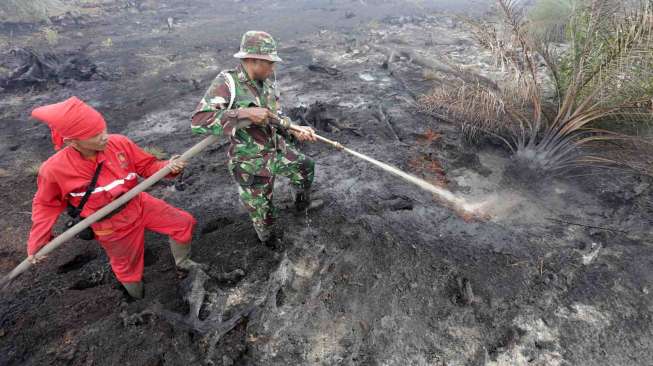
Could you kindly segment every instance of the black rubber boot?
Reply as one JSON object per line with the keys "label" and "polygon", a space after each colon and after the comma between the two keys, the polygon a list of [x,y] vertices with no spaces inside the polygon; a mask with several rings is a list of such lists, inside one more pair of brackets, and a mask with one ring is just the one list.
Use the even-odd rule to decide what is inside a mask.
{"label": "black rubber boot", "polygon": [[123,282],[122,284],[125,289],[132,299],[143,299],[144,297],[144,288],[143,283],[144,282],[141,281],[137,282]]}
{"label": "black rubber boot", "polygon": [[169,241],[170,247],[175,263],[177,270],[183,272],[187,272],[194,268],[198,268],[204,270],[208,269],[208,265],[200,263],[190,260],[191,244],[181,244],[171,239]]}
{"label": "black rubber boot", "polygon": [[275,225],[275,226],[255,227],[259,241],[269,248],[274,250],[280,247],[281,241],[283,238],[283,229]]}
{"label": "black rubber boot", "polygon": [[310,206],[311,202],[310,193],[310,188],[306,188],[298,191],[295,194],[295,207],[296,211],[300,212],[304,211]]}

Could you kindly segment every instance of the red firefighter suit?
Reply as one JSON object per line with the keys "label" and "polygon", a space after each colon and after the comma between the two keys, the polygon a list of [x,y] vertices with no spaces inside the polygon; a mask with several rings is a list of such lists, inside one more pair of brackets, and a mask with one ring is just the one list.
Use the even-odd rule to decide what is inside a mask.
{"label": "red firefighter suit", "polygon": [[[33,224],[28,241],[28,254],[33,255],[52,238],[52,229],[58,217],[66,208],[69,203],[78,206],[94,174],[99,163],[103,162],[96,186],[84,207],[81,216],[86,218],[138,184],[138,177],[149,177],[167,164],[146,153],[127,137],[119,135],[109,135],[108,143],[103,151],[99,151],[94,159],[88,159],[71,146],[61,149],[41,166],[37,180],[38,188],[33,200],[32,211]],[[107,218],[91,225],[97,239],[107,253],[113,270],[118,280],[124,283],[141,281],[143,272],[144,236],[145,229],[164,234],[181,244],[189,244],[196,221],[189,213],[172,206],[146,193],[141,193]],[[83,103],[74,97],[63,103],[74,101]]]}

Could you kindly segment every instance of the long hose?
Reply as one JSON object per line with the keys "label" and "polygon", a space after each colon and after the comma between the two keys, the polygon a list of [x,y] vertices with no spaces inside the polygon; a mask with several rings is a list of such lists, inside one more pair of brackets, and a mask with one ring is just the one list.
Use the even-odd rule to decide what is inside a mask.
{"label": "long hose", "polygon": [[[481,211],[483,204],[478,204],[468,203],[464,198],[457,196],[448,190],[434,185],[422,179],[401,170],[400,169],[348,148],[337,142],[315,134],[316,139],[350,155],[368,162],[387,172],[399,177],[404,180],[432,193],[435,197],[437,201],[453,210],[465,219],[486,219],[485,215]],[[282,127],[288,129],[295,131],[301,131],[301,128],[290,122],[290,120],[272,116],[276,123]]]}

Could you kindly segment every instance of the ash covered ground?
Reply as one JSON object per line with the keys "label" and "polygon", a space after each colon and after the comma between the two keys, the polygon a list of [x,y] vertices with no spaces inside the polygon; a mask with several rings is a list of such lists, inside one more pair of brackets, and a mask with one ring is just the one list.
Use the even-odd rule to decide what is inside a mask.
{"label": "ash covered ground", "polygon": [[[252,28],[268,31],[278,39],[283,63],[276,69],[284,106],[297,120],[315,127],[323,136],[446,187],[475,202],[493,198],[492,219],[486,222],[467,222],[436,202],[429,194],[367,164],[318,143],[300,147],[317,162],[314,196],[326,203],[318,210],[295,214],[288,182],[279,179],[274,192],[285,231],[282,248],[274,251],[259,244],[226,167],[226,140],[195,158],[181,180],[161,182],[149,192],[191,212],[198,220],[192,259],[210,264],[210,269],[178,279],[165,237],[153,234],[146,235],[145,300],[128,302],[98,243],[73,240],[16,281],[0,300],[0,364],[9,365],[644,365],[653,364],[652,299],[651,182],[642,177],[591,170],[539,181],[525,181],[511,170],[509,153],[496,145],[469,146],[463,142],[459,126],[418,112],[415,98],[434,87],[426,70],[405,56],[388,61],[387,50],[409,49],[426,58],[446,56],[460,66],[482,68],[491,58],[477,47],[454,13],[482,16],[487,2],[387,1],[191,1],[164,0],[133,8],[106,2],[101,6],[87,6],[81,15],[61,18],[47,28],[56,31],[56,43],[36,25],[2,25],[3,42],[9,47],[27,47],[56,54],[72,76],[36,83],[6,84],[0,95],[2,132],[0,136],[0,273],[7,273],[24,258],[37,165],[53,153],[46,126],[28,118],[31,108],[77,95],[104,113],[111,131],[129,136],[139,144],[168,155],[188,149],[201,138],[190,134],[189,115],[214,76],[222,69],[232,68],[241,33]],[[4,55],[4,67],[20,55]]]}

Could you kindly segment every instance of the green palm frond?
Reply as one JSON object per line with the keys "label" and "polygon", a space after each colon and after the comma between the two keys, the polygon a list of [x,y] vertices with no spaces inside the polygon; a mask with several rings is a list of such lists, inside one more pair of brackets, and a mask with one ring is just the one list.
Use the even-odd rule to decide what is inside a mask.
{"label": "green palm frond", "polygon": [[[636,3],[611,0],[543,0],[530,14],[514,0],[497,0],[498,20],[472,21],[468,23],[478,44],[491,52],[495,59],[495,66],[503,76],[492,89],[485,85],[467,83],[461,78],[446,83],[421,100],[423,106],[442,109],[461,121],[465,135],[471,140],[476,140],[483,134],[498,136],[514,151],[518,160],[524,160],[528,166],[548,171],[561,170],[586,164],[604,164],[611,160],[605,155],[595,155],[596,147],[609,141],[626,141],[637,137],[629,133],[638,124],[650,124],[653,96],[653,0],[640,0]],[[557,9],[553,16],[547,17],[546,9]],[[565,44],[557,43],[563,33]]]}

